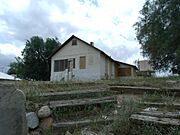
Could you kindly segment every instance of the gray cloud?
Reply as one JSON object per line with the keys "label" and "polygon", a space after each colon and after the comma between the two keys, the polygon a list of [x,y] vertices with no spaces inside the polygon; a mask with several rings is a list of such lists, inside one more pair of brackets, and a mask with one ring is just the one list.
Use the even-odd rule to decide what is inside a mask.
{"label": "gray cloud", "polygon": [[114,59],[122,62],[126,62],[129,58],[133,57],[134,54],[138,54],[139,52],[139,48],[134,48],[136,49],[132,48],[134,49],[129,48],[125,45],[121,46],[119,46],[112,48],[108,47],[105,43],[102,42],[104,41],[98,40],[96,44],[96,48],[97,47],[102,50],[107,54],[113,58]]}
{"label": "gray cloud", "polygon": [[[62,40],[61,35],[69,37],[68,36],[78,31],[78,28],[77,28],[73,26],[69,23],[62,22],[58,23],[52,22],[49,18],[51,11],[53,7],[54,6],[58,7],[61,11],[62,13],[66,12],[67,8],[67,5],[61,0],[57,0],[52,2],[51,0],[43,1],[37,1],[31,0],[29,6],[24,10],[20,12],[17,12],[13,11],[8,7],[3,10],[0,15],[0,21],[3,25],[0,26],[0,43],[2,44],[7,43],[15,45],[17,47],[21,47],[19,46],[25,45],[26,40],[30,39],[33,36],[40,36],[44,38],[51,37],[58,37],[61,42]],[[13,61],[15,56],[13,55],[4,55],[0,53],[0,70],[7,70],[7,66]],[[62,27],[64,29],[63,33],[59,32]]]}
{"label": "gray cloud", "polygon": [[10,63],[15,61],[15,57],[14,59],[15,55],[5,55],[0,53],[0,72],[7,72],[8,68],[8,67]]}
{"label": "gray cloud", "polygon": [[[48,0],[45,1],[41,0],[31,0],[29,6],[24,10],[22,12],[18,12],[12,11],[9,7],[3,8],[3,12],[0,14],[0,43],[2,44],[7,43],[15,45],[19,47],[25,44],[26,40],[31,38],[32,36],[36,36],[36,35],[40,36],[44,38],[51,37],[55,37],[55,36],[59,38],[59,40],[64,42],[64,37],[68,38],[72,33],[78,33],[79,29],[71,24],[70,22],[64,22],[62,19],[62,22],[57,22],[59,23],[54,22],[49,19],[50,14],[54,6],[58,7],[61,11],[62,13],[66,13],[67,9],[68,11],[68,6],[64,1],[60,0],[54,0],[56,1]],[[108,47],[101,41],[96,42],[97,46],[97,47],[101,49],[106,53],[110,55],[111,54],[114,59],[125,61],[136,53],[138,52],[139,48],[135,49],[129,49],[126,45],[113,48]],[[9,63],[13,61],[15,56],[13,55],[4,55],[0,53],[0,66],[4,67],[8,67]],[[87,2],[91,5],[99,7],[98,6],[98,1],[96,0],[78,0],[83,3]],[[122,22],[116,17],[114,17],[113,23],[117,25]],[[59,30],[63,27],[63,33]],[[132,39],[132,37],[127,37],[128,39]],[[1,27],[3,26],[1,24],[2,24],[6,27]],[[58,18],[59,20],[62,18]]]}
{"label": "gray cloud", "polygon": [[[53,5],[56,5],[63,12],[65,12],[67,7],[66,6],[64,2],[60,1],[56,1],[55,3],[51,1],[47,1],[45,4],[40,1],[35,1],[31,0],[31,1],[28,7],[25,11],[20,13],[13,12],[7,8],[7,10],[3,12],[5,13],[1,15],[0,16],[0,20],[4,22],[7,27],[7,28],[0,32],[1,43],[8,43],[14,40],[19,40],[24,42],[31,37],[36,35],[44,37],[55,37],[55,36],[61,39],[61,34],[66,35],[78,31],[78,29],[70,24],[71,23],[67,23],[61,22],[63,23],[57,23],[53,22],[49,19],[50,13],[50,11]],[[59,29],[63,28],[65,33],[61,33]]]}

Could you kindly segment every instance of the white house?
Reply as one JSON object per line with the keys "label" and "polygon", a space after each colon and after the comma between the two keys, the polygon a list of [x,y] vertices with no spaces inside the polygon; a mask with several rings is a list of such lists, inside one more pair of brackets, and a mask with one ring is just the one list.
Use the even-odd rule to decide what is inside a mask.
{"label": "white house", "polygon": [[[94,46],[93,42],[89,43],[88,43],[77,37],[73,35],[69,38],[69,39],[64,42],[60,47],[51,54],[49,58],[51,58],[51,75],[50,80],[52,81],[65,80],[83,80],[87,81],[89,80],[108,79],[118,77],[118,74],[119,62],[116,61],[99,49]],[[133,75],[134,77],[134,74],[130,74],[130,76]],[[133,66],[130,68],[134,68]]]}

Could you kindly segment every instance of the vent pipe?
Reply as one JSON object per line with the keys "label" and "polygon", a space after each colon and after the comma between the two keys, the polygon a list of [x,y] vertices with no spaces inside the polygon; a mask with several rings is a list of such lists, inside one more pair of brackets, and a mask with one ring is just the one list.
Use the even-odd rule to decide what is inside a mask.
{"label": "vent pipe", "polygon": [[94,46],[94,42],[90,42],[90,45]]}

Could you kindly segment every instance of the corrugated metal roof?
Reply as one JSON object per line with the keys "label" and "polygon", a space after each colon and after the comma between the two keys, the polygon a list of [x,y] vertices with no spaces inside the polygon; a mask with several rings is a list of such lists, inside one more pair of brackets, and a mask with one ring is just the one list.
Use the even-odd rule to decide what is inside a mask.
{"label": "corrugated metal roof", "polygon": [[14,76],[6,74],[7,73],[0,72],[0,80],[21,80],[19,78],[15,78]]}

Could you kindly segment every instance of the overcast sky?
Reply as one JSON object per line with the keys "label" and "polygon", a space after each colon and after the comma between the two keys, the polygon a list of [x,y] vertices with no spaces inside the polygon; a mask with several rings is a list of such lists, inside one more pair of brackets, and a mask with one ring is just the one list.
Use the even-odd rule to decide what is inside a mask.
{"label": "overcast sky", "polygon": [[77,36],[87,42],[93,41],[95,46],[99,48],[116,60],[133,64],[133,60],[142,59],[140,47],[137,40],[135,40],[135,31],[132,25],[137,21],[139,16],[139,12],[144,4],[145,0],[1,0],[0,5],[0,72],[5,67],[11,62],[13,61],[15,56],[20,56],[23,49],[25,45],[26,40],[30,39],[33,36],[40,36],[44,38],[51,37],[58,37],[60,42],[62,43],[72,35]]}

